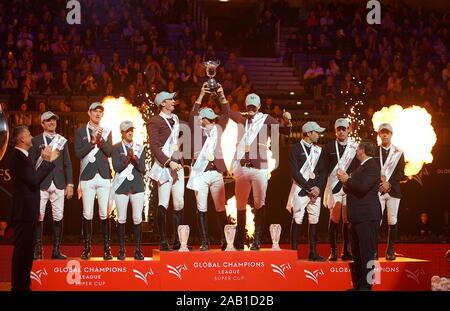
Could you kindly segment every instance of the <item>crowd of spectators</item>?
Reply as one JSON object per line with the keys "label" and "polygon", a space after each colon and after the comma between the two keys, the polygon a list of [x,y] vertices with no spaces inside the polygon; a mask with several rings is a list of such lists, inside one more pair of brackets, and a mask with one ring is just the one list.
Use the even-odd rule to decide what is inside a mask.
{"label": "crowd of spectators", "polygon": [[[0,26],[1,94],[9,96],[8,107],[3,102],[3,109],[21,111],[14,118],[15,122],[39,128],[39,119],[31,117],[30,111],[44,111],[51,108],[36,95],[59,96],[63,98],[53,109],[64,113],[73,110],[70,99],[74,96],[88,96],[92,98],[107,96],[124,96],[134,103],[140,102],[140,94],[148,93],[151,97],[162,90],[179,93],[181,116],[187,115],[194,100],[192,94],[185,90],[198,89],[206,78],[203,61],[211,59],[222,61],[215,78],[222,84],[234,110],[243,110],[245,96],[254,90],[245,68],[237,62],[237,54],[230,49],[222,31],[209,29],[205,34],[189,12],[189,1],[133,0],[82,1],[83,13],[81,25],[69,26],[66,21],[65,1],[55,1],[23,1],[0,4]],[[448,116],[450,97],[450,16],[448,12],[434,12],[402,5],[382,7],[382,25],[368,25],[365,20],[366,7],[362,4],[348,4],[334,0],[329,3],[305,4],[298,9],[290,8],[282,1],[275,2],[271,9],[263,10],[261,16],[247,33],[251,47],[249,53],[257,56],[260,50],[274,51],[275,25],[279,19],[282,24],[294,23],[299,30],[291,34],[286,44],[286,52],[283,56],[284,62],[297,68],[300,82],[326,113],[343,112],[347,100],[364,100],[369,112],[397,103],[402,104],[418,103],[437,116]],[[176,38],[171,40],[165,24],[180,24],[183,32]],[[285,108],[274,105],[277,111]]]}
{"label": "crowd of spectators", "polygon": [[[386,105],[397,104],[409,105],[413,103],[426,107],[428,111],[438,116],[448,116],[450,104],[450,11],[430,11],[397,2],[392,6],[382,6],[381,25],[369,25],[366,21],[367,11],[365,1],[351,4],[335,1],[326,4],[302,5],[298,11],[297,18],[294,22],[300,31],[291,33],[286,43],[285,63],[297,66],[306,90],[317,100],[322,100],[324,104],[322,108],[331,112],[344,109],[343,103],[348,100],[364,100],[372,108],[377,110]],[[278,10],[277,15],[287,19],[292,10],[278,3],[274,10]]]}

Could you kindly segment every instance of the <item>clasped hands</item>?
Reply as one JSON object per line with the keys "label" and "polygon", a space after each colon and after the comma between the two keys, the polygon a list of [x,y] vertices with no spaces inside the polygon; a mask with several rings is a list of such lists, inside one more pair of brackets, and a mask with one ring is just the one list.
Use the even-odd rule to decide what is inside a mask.
{"label": "clasped hands", "polygon": [[347,181],[350,177],[350,175],[346,173],[346,172],[342,170],[338,170],[337,173],[337,177],[340,182],[343,183],[347,182]]}
{"label": "clasped hands", "polygon": [[60,155],[60,151],[58,149],[54,150],[52,150],[52,146],[49,145],[42,150],[41,155],[42,159],[48,162],[52,162],[56,160],[59,156]]}

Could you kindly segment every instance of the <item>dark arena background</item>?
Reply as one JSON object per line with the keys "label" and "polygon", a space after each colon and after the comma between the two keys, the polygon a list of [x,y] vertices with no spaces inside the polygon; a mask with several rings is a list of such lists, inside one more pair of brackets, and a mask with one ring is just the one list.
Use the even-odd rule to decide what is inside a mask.
{"label": "dark arena background", "polygon": [[[261,110],[281,121],[284,109],[292,114],[293,129],[289,136],[280,135],[279,160],[269,182],[266,199],[267,213],[262,246],[269,249],[272,243],[268,228],[269,224],[280,224],[282,228],[280,244],[283,249],[290,249],[290,226],[292,218],[285,206],[292,183],[288,149],[300,141],[302,124],[314,120],[326,129],[319,141],[320,147],[335,138],[334,121],[344,116],[351,120],[354,137],[376,141],[376,134],[371,120],[375,112],[393,105],[423,107],[430,115],[437,140],[432,149],[433,162],[424,164],[419,172],[401,183],[402,198],[399,211],[396,251],[400,257],[428,260],[426,285],[418,289],[431,290],[431,276],[449,277],[449,264],[445,255],[449,247],[450,177],[450,2],[445,0],[431,1],[381,1],[381,24],[369,24],[366,19],[368,1],[251,1],[126,0],[34,1],[16,1],[0,2],[0,106],[11,130],[18,125],[28,125],[34,137],[42,132],[40,115],[48,109],[59,115],[57,131],[67,138],[72,162],[76,191],[81,165],[74,153],[75,130],[89,120],[86,112],[90,104],[108,96],[125,98],[148,116],[156,113],[149,105],[159,91],[177,92],[176,114],[186,122],[203,83],[207,78],[202,61],[220,59],[216,80],[221,83],[232,110],[245,112],[245,96],[250,93],[259,94],[262,102]],[[0,165],[0,290],[9,290],[13,233],[10,224],[12,182],[8,164],[13,147],[10,142]],[[65,201],[62,252],[78,260],[82,250],[82,202],[74,192],[74,198]],[[147,258],[159,247],[158,229],[156,224],[157,186],[152,183],[147,220],[143,227],[143,251]],[[201,242],[196,215],[196,203],[193,190],[185,189],[184,223],[190,226],[189,244],[198,249]],[[54,271],[50,257],[53,237],[51,207],[48,203],[44,225],[44,259],[37,267]],[[328,232],[329,212],[323,205],[320,212],[318,252],[325,257],[329,255]],[[210,196],[208,206],[210,240],[214,249],[219,248],[220,238],[213,201]],[[93,220],[93,256],[100,256],[102,240],[97,205]],[[305,262],[308,249],[308,224],[305,216],[298,253],[292,260]],[[128,208],[126,244],[130,256],[134,242],[131,208]],[[387,227],[385,214],[379,240],[380,258],[385,256]],[[117,224],[113,218],[111,230],[112,254],[117,257]],[[271,290],[270,287],[233,286],[227,283],[223,290]],[[234,196],[234,179],[226,176],[226,201]],[[203,289],[187,283],[178,287],[165,284],[159,290]],[[153,259],[176,263],[173,253],[158,257],[153,253]],[[428,137],[411,138],[412,143],[420,146]],[[418,290],[413,287],[398,288],[391,286],[385,290],[407,289]],[[76,11],[77,5],[66,7],[69,3],[79,3],[80,15]],[[320,290],[341,290],[330,285]],[[42,290],[37,283],[33,281],[33,290]],[[212,100],[207,104],[220,110]],[[123,290],[113,286],[102,289]],[[132,259],[125,262],[132,269]],[[310,76],[311,70],[321,74]],[[168,217],[168,229],[173,221]],[[304,290],[308,285],[297,285]],[[189,171],[187,158],[185,172]],[[321,269],[319,262],[314,268]]]}

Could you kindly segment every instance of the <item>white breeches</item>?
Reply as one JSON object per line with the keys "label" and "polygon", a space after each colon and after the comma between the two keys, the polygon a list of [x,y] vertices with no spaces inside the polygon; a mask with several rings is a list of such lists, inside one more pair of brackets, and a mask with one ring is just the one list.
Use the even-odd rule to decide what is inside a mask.
{"label": "white breeches", "polygon": [[310,197],[306,196],[300,197],[295,192],[292,202],[292,211],[294,220],[298,224],[302,224],[303,217],[306,209],[308,214],[308,220],[310,224],[317,224],[319,220],[320,212],[320,206],[321,198],[319,197],[312,201],[311,201]]}
{"label": "white breeches", "polygon": [[142,222],[142,215],[144,204],[145,195],[144,191],[139,193],[131,194],[115,194],[115,200],[117,211],[118,219],[118,223],[122,224],[126,223],[128,202],[131,202],[133,222],[136,226]]}
{"label": "white breeches", "polygon": [[346,195],[342,188],[338,193],[334,194],[333,193],[334,205],[330,207],[329,206],[330,212],[330,219],[335,223],[340,223],[341,215],[341,211],[342,213],[342,217],[343,223],[348,223],[347,210]]}
{"label": "white breeches", "polygon": [[178,171],[170,170],[173,181],[168,181],[162,184],[158,183],[158,193],[159,201],[158,205],[163,206],[167,209],[169,205],[170,198],[170,194],[172,194],[173,206],[175,211],[183,210],[184,204],[184,187],[185,183],[184,178],[184,169]]}
{"label": "white breeches", "polygon": [[56,188],[53,181],[50,186],[47,190],[40,190],[40,213],[38,221],[41,222],[44,220],[46,206],[48,201],[50,201],[52,209],[52,216],[54,221],[59,221],[63,219],[64,205],[64,194],[65,190]]}
{"label": "white breeches", "polygon": [[397,223],[397,217],[400,203],[400,199],[392,197],[387,193],[383,195],[379,194],[379,198],[382,210],[382,216],[384,213],[385,209],[387,209],[387,215],[388,225],[396,225]]}
{"label": "white breeches", "polygon": [[253,190],[254,205],[255,209],[258,209],[265,205],[266,192],[268,184],[268,174],[267,169],[259,169],[255,168],[243,167],[240,166],[236,168],[234,173],[236,178],[235,185],[235,190],[237,210],[241,211],[246,210],[246,206],[248,201],[249,195],[251,190]]}
{"label": "white breeches", "polygon": [[86,220],[92,220],[93,216],[94,202],[95,198],[97,197],[99,209],[99,216],[101,220],[107,219],[109,212],[108,207],[111,184],[110,179],[106,179],[102,178],[98,172],[93,179],[85,181],[81,181],[80,186],[82,191],[83,211],[83,215]]}
{"label": "white breeches", "polygon": [[197,176],[198,180],[197,181],[199,188],[199,190],[195,192],[197,203],[197,207],[200,212],[207,212],[207,208],[208,192],[210,191],[214,202],[216,211],[219,212],[225,211],[225,187],[222,174],[215,170],[213,171],[207,171],[202,173],[201,175]]}

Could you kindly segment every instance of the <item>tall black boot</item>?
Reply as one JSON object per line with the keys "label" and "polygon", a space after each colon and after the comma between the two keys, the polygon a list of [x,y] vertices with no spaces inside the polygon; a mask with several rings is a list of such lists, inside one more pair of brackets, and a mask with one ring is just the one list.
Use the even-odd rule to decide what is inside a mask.
{"label": "tall black boot", "polygon": [[379,260],[378,250],[379,234],[380,236],[381,225],[380,225],[376,227],[375,244],[374,249],[375,253],[374,256],[374,260]]}
{"label": "tall black boot", "polygon": [[349,229],[349,224],[344,223],[343,226],[343,238],[344,242],[343,249],[341,257],[342,260],[352,260],[351,245],[351,237]]}
{"label": "tall black boot", "polygon": [[126,225],[127,224],[123,223],[124,224],[118,223],[118,228],[119,246],[119,252],[117,258],[119,260],[124,260],[126,259],[125,242],[125,237]]}
{"label": "tall black boot", "polygon": [[166,215],[167,209],[163,206],[158,206],[157,220],[158,224],[158,228],[160,236],[160,250],[163,251],[171,251],[174,250],[168,246],[166,235]]}
{"label": "tall black boot", "polygon": [[329,261],[337,261],[338,253],[337,240],[338,230],[339,224],[333,222],[330,218],[328,231],[329,235],[329,241],[331,249],[331,252],[328,258]]}
{"label": "tall black boot", "polygon": [[43,258],[42,241],[43,226],[43,222],[37,222],[35,228],[35,245],[34,256],[34,260],[42,259]]}
{"label": "tall black boot", "polygon": [[219,225],[219,228],[221,236],[221,241],[222,245],[221,246],[221,250],[224,251],[227,247],[227,243],[224,230],[226,225],[227,225],[228,220],[227,216],[226,211],[221,211],[223,212],[217,212],[218,221]]}
{"label": "tall black boot", "polygon": [[296,223],[294,218],[292,218],[291,227],[290,237],[291,247],[292,250],[298,250],[298,243],[300,232],[301,224],[298,224]]}
{"label": "tall black boot", "polygon": [[103,236],[104,248],[104,254],[103,256],[104,260],[109,260],[113,258],[111,254],[110,245],[110,222],[108,217],[107,219],[101,220],[102,232]]}
{"label": "tall black boot", "polygon": [[137,260],[143,260],[144,258],[144,256],[142,252],[140,247],[141,243],[142,233],[142,225],[141,223],[139,224],[135,224],[134,227],[135,245],[135,254],[134,258]]}
{"label": "tall black boot", "polygon": [[255,233],[254,240],[250,249],[253,250],[260,250],[261,238],[262,233],[263,231],[265,215],[265,206],[260,207],[262,208],[256,210],[255,215]]}
{"label": "tall black boot", "polygon": [[62,237],[62,220],[58,221],[54,221],[53,223],[54,233],[54,239],[52,255],[52,259],[66,260],[68,256],[61,254],[60,249],[59,250]]}
{"label": "tall black boot", "polygon": [[388,242],[388,244],[386,254],[386,260],[392,261],[396,259],[396,257],[394,251],[394,245],[396,241],[397,235],[397,224],[395,225],[389,225]]}
{"label": "tall black boot", "polygon": [[82,221],[82,225],[84,248],[81,258],[83,260],[89,260],[91,255],[90,250],[92,235],[92,220],[87,220],[83,217]]}
{"label": "tall black boot", "polygon": [[317,224],[309,224],[309,245],[310,247],[308,255],[308,260],[311,261],[326,261],[326,259],[325,258],[320,256],[316,251],[317,239]]}
{"label": "tall black boot", "polygon": [[245,235],[246,215],[246,210],[240,211],[238,209],[237,214],[237,227],[236,234],[234,242],[234,246],[236,250],[244,250]]}
{"label": "tall black boot", "polygon": [[202,242],[200,249],[200,251],[206,251],[210,250],[209,240],[208,233],[207,214],[207,212],[205,212],[197,211],[198,221]]}
{"label": "tall black boot", "polygon": [[183,211],[184,210],[179,210],[181,211],[173,211],[172,218],[173,216],[173,226],[174,240],[172,248],[175,250],[179,250],[179,249],[181,245],[179,238],[178,231],[178,226],[181,225],[182,225]]}

